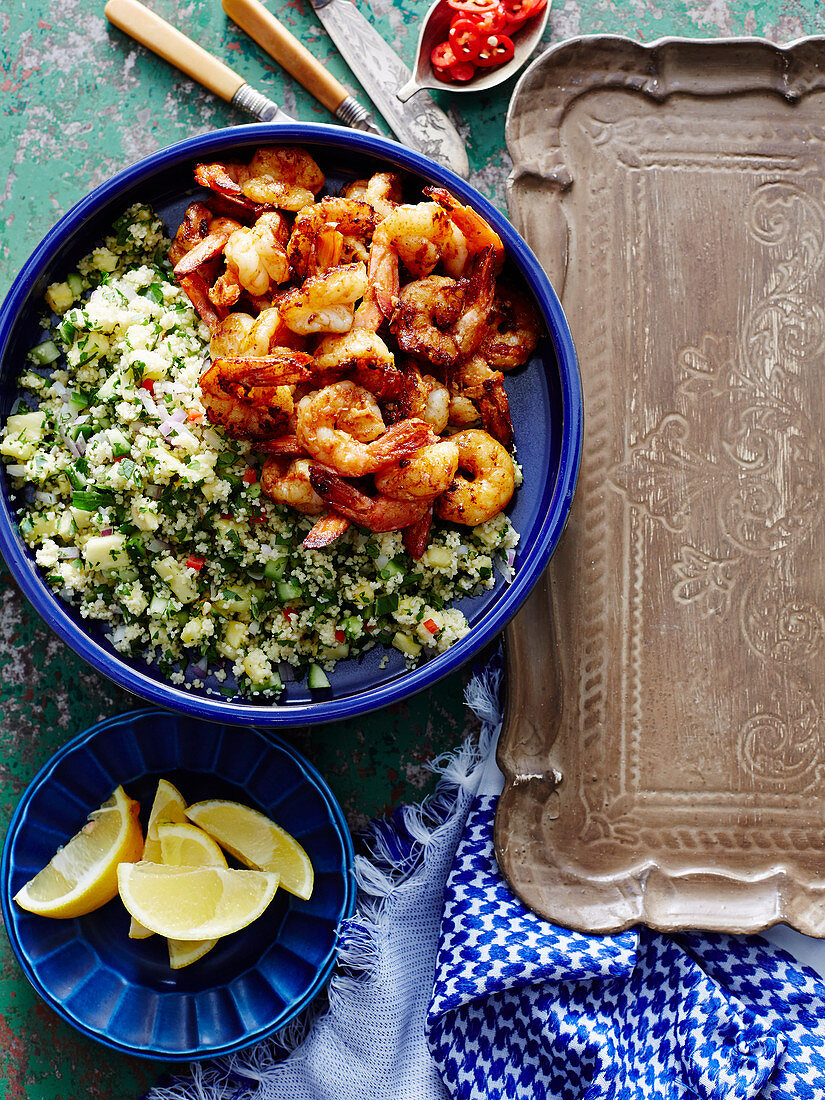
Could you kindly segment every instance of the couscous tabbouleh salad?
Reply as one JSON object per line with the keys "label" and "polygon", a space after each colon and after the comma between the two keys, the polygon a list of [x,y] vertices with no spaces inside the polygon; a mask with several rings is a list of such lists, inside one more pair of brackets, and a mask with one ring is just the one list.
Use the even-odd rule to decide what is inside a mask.
{"label": "couscous tabbouleh salad", "polygon": [[207,364],[210,331],[171,274],[164,228],[150,208],[136,204],[118,220],[108,238],[64,281],[48,288],[47,336],[31,353],[19,385],[32,401],[18,402],[3,430],[0,450],[18,496],[21,532],[50,586],[85,617],[105,622],[107,636],[117,651],[158,664],[173,683],[200,690],[213,673],[223,694],[278,696],[287,677],[307,674],[310,688],[327,686],[326,674],[340,658],[355,657],[378,644],[393,646],[413,662],[443,651],[468,632],[467,620],[451,602],[494,585],[496,564],[510,576],[518,535],[503,512],[473,528],[435,522],[425,551],[415,560],[405,548],[401,531],[371,532],[355,522],[327,548],[307,549],[302,544],[315,519],[268,498],[261,490],[262,457],[251,442],[233,438],[206,416],[199,381]]}

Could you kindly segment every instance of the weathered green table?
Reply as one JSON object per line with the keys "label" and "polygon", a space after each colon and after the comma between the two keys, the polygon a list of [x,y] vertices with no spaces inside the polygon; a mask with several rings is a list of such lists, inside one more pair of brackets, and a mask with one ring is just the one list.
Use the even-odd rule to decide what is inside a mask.
{"label": "weathered green table", "polygon": [[[7,170],[0,182],[0,297],[5,295],[17,269],[57,218],[93,187],[128,164],[159,148],[195,134],[248,121],[105,23],[102,0],[4,0],[0,8],[0,147]],[[33,774],[63,742],[98,719],[133,708],[139,702],[91,671],[41,623],[0,565],[0,828],[4,833],[16,801]],[[328,777],[354,829],[401,801],[420,798],[431,782],[426,762],[458,742],[470,725],[462,702],[464,677],[456,674],[427,695],[356,722],[293,731],[291,739]],[[78,1100],[82,1097],[138,1097],[163,1073],[164,1065],[116,1055],[82,1038],[38,1001],[19,969],[4,936],[0,942],[0,1091],[7,1100]],[[767,0],[752,6],[741,0],[712,0],[694,5],[678,0],[620,5],[607,0],[557,0],[546,31],[547,43],[581,33],[624,33],[642,42],[670,34],[701,36],[756,34],[780,42],[825,30],[819,0]],[[150,5],[301,120],[330,122],[330,116],[224,16],[218,0],[150,0]],[[504,143],[504,117],[514,81],[478,97],[441,95],[445,106],[451,107],[468,147],[474,185],[503,208],[508,161]],[[269,0],[270,8],[364,103],[368,103],[304,0]],[[420,20],[429,0],[372,0],[375,23],[400,54],[411,61]]]}

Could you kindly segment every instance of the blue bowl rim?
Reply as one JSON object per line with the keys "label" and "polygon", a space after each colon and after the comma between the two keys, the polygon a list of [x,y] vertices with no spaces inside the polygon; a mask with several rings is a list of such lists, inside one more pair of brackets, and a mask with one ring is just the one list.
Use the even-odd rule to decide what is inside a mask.
{"label": "blue bowl rim", "polygon": [[563,415],[559,470],[548,512],[510,587],[471,632],[442,654],[392,680],[343,698],[296,703],[281,707],[197,696],[166,682],[161,683],[111,656],[96,640],[78,627],[31,567],[29,559],[12,532],[17,524],[4,498],[0,497],[0,551],[25,595],[46,623],[94,669],[148,702],[195,717],[237,725],[296,726],[351,718],[406,699],[459,669],[500,632],[524,602],[546,566],[564,528],[574,494],[581,458],[583,431],[582,391],[578,362],[570,330],[560,302],[536,256],[500,211],[463,179],[424,156],[386,139],[332,125],[259,123],[219,130],[175,143],[131,165],[93,190],[56,223],[23,267],[0,309],[0,359],[7,345],[13,323],[39,271],[66,238],[105,201],[183,157],[203,157],[226,146],[275,140],[348,149],[385,159],[412,173],[435,178],[492,222],[538,300],[551,329],[551,339],[558,362]]}
{"label": "blue bowl rim", "polygon": [[[71,754],[118,725],[130,725],[139,720],[160,716],[177,720],[180,715],[152,708],[141,708],[104,719],[78,734],[47,760],[30,782],[19,799],[7,831],[0,860],[0,907],[10,943],[20,966],[35,991],[62,1019],[86,1036],[117,1052],[156,1061],[183,1062],[200,1060],[236,1052],[268,1037],[285,1026],[310,1004],[327,983],[334,967],[338,949],[337,941],[330,949],[306,993],[272,1024],[236,1041],[213,1048],[182,1052],[152,1051],[128,1046],[85,1024],[70,1014],[41,981],[24,952],[18,936],[10,891],[12,849],[19,826],[34,795],[47,785],[57,767]],[[251,727],[250,732],[258,735],[267,747],[277,747],[295,761],[308,781],[315,786],[329,809],[331,822],[342,843],[344,858],[344,901],[340,920],[349,919],[355,912],[357,890],[354,874],[355,851],[350,831],[340,806],[326,781],[314,765],[287,742],[270,731]]]}

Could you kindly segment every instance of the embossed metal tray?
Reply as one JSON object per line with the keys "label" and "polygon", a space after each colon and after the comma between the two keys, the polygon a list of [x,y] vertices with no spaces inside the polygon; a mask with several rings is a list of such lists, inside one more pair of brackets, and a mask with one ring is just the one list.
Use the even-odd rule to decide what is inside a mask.
{"label": "embossed metal tray", "polygon": [[584,385],[585,437],[580,479],[568,527],[548,571],[548,587],[537,590],[508,635],[510,706],[498,758],[507,779],[496,822],[496,849],[505,876],[525,903],[552,921],[590,932],[616,931],[640,921],[663,931],[689,927],[744,932],[785,921],[804,933],[825,937],[825,140],[825,39],[805,39],[782,49],[760,40],[663,40],[646,47],[622,38],[600,36],[561,43],[536,60],[516,87],[508,118],[511,214],[561,293],[579,354]]}

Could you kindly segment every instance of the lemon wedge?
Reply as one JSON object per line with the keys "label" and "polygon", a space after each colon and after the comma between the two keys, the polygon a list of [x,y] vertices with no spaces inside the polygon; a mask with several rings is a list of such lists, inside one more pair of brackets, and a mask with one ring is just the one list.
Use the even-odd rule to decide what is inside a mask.
{"label": "lemon wedge", "polygon": [[207,800],[190,805],[186,811],[187,817],[212,837],[227,851],[245,865],[260,871],[274,872],[279,875],[281,888],[305,900],[310,899],[314,881],[313,867],[307,854],[298,842],[279,826],[263,814],[239,803],[225,800]]}
{"label": "lemon wedge", "polygon": [[155,933],[177,940],[197,940],[216,939],[244,928],[263,913],[274,897],[278,886],[278,874],[216,867],[173,867],[148,862],[120,863],[118,870],[118,885],[121,898],[131,916]]}
{"label": "lemon wedge", "polygon": [[[146,839],[142,858],[146,861],[158,863],[162,862],[161,847],[157,832],[159,822],[165,821],[176,822],[186,822],[185,812],[186,804],[182,796],[175,786],[162,777],[158,782],[147,825]],[[144,939],[150,937],[153,933],[132,918],[128,935],[132,939]]]}
{"label": "lemon wedge", "polygon": [[158,825],[157,833],[161,849],[161,863],[168,866],[227,867],[227,863],[222,850],[212,837],[190,822],[178,823],[163,822]]}
{"label": "lemon wedge", "polygon": [[[157,834],[161,849],[162,864],[169,866],[201,866],[226,867],[227,863],[222,851],[215,841],[199,828],[189,822],[181,823],[160,822],[157,827]],[[180,969],[200,959],[216,945],[218,939],[192,940],[167,939],[167,944],[171,969]]]}
{"label": "lemon wedge", "polygon": [[194,940],[193,941],[171,939],[167,939],[170,967],[177,970],[192,964],[204,956],[218,943],[218,939]]}
{"label": "lemon wedge", "polygon": [[175,786],[165,779],[161,778],[158,783],[148,821],[143,860],[158,863],[162,862],[161,842],[158,833],[158,825],[163,822],[183,823],[187,821],[185,800]]}
{"label": "lemon wedge", "polygon": [[109,799],[98,809],[92,812],[83,828],[62,847],[45,867],[15,895],[14,899],[24,910],[42,915],[60,918],[77,917],[93,911],[110,901],[118,892],[117,866],[124,861],[131,863],[140,858],[143,850],[143,838],[138,817],[139,803],[129,798],[119,785]]}

